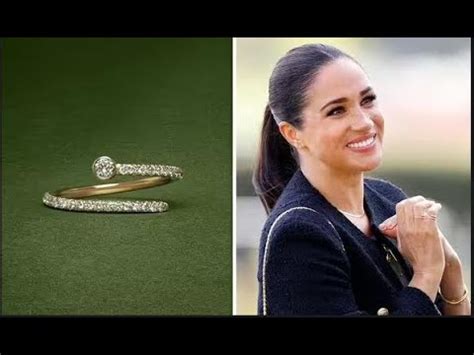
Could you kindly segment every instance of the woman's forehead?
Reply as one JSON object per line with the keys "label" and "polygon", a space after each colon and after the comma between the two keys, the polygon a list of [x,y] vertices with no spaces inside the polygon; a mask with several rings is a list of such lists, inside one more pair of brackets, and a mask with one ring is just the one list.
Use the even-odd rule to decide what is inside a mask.
{"label": "woman's forehead", "polygon": [[359,93],[371,85],[368,77],[361,67],[355,62],[350,59],[342,58],[334,61],[321,68],[314,81],[309,88],[309,94],[311,101],[320,102],[325,102],[344,97],[350,98],[352,97],[359,96]]}

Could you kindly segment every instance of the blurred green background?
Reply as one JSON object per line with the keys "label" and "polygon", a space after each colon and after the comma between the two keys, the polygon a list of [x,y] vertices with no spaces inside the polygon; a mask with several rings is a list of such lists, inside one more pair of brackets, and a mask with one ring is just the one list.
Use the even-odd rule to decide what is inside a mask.
{"label": "blurred green background", "polygon": [[[28,315],[82,314],[93,315],[223,315],[232,313],[232,154],[231,149],[232,39],[74,38],[3,38],[2,201],[2,313]],[[65,212],[44,207],[41,200],[43,193],[65,187],[97,183],[90,168],[94,158],[106,154],[118,162],[167,164],[183,167],[184,179],[165,186],[122,194],[116,196],[161,199],[169,203],[170,210],[163,214],[102,214]]]}
{"label": "blurred green background", "polygon": [[443,205],[440,220],[441,229],[460,256],[464,267],[464,274],[469,291],[471,287],[471,266],[470,139],[471,105],[470,38],[237,38],[235,42],[236,55],[234,107],[234,127],[236,131],[237,181],[236,241],[237,247],[236,314],[257,314],[257,251],[260,235],[266,216],[260,201],[255,196],[251,182],[251,175],[254,168],[264,109],[268,99],[268,81],[276,61],[292,48],[307,43],[325,43],[333,45],[355,57],[365,68],[375,89],[385,120],[384,149],[384,160],[380,168],[366,175],[387,179],[402,187],[408,195],[421,195],[440,201]]}

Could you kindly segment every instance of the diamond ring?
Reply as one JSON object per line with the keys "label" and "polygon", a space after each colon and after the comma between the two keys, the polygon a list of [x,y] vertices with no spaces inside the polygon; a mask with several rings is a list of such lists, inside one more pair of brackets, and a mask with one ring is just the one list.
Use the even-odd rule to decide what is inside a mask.
{"label": "diamond ring", "polygon": [[111,183],[62,189],[52,193],[46,192],[43,197],[43,203],[48,206],[53,208],[71,211],[106,212],[164,212],[168,210],[168,205],[165,201],[149,200],[116,200],[82,199],[86,197],[138,190],[163,185],[183,178],[183,173],[182,169],[174,166],[153,164],[119,164],[114,162],[110,157],[103,156],[96,159],[92,165],[92,169],[96,176],[101,180],[108,180],[118,175],[141,176],[145,177],[136,180],[116,183]]}
{"label": "diamond ring", "polygon": [[428,212],[426,208],[421,215],[417,216],[415,216],[415,218],[420,219],[427,219],[436,220],[437,218],[437,216],[429,213]]}

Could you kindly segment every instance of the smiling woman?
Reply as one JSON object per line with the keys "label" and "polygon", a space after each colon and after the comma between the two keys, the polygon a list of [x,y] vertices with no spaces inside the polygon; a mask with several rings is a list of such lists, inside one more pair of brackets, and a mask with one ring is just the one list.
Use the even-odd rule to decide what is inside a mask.
{"label": "smiling woman", "polygon": [[436,223],[441,204],[421,196],[409,197],[398,187],[386,180],[364,177],[364,173],[375,169],[381,164],[384,129],[384,119],[378,105],[375,90],[362,66],[352,57],[332,46],[312,44],[294,48],[278,61],[270,79],[268,104],[265,110],[259,157],[254,177],[254,187],[268,214],[260,242],[258,277],[259,283],[258,312],[264,315],[460,315],[471,314],[462,272],[461,262]]}

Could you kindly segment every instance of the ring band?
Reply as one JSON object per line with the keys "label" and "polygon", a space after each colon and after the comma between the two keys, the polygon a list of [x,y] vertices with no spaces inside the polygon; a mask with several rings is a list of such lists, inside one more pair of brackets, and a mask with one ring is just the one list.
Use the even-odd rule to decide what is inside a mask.
{"label": "ring band", "polygon": [[171,180],[182,179],[182,169],[174,166],[151,164],[119,164],[114,162],[110,157],[102,156],[95,160],[92,165],[92,169],[98,179],[105,180],[110,179],[117,175],[146,176],[154,176],[169,177]]}
{"label": "ring band", "polygon": [[420,219],[427,219],[436,220],[437,218],[438,217],[433,215],[426,213],[428,212],[424,212],[423,214],[419,216],[415,216],[415,218]]}
{"label": "ring band", "polygon": [[74,211],[103,212],[164,212],[168,210],[168,205],[165,201],[149,200],[85,200],[82,198],[100,195],[112,194],[122,192],[133,191],[163,185],[183,178],[183,173],[182,169],[175,166],[152,164],[118,164],[108,157],[104,156],[96,159],[92,165],[92,169],[98,179],[105,180],[110,179],[117,175],[145,176],[149,177],[131,181],[67,188],[56,191],[52,193],[46,192],[43,197],[43,203],[50,207],[63,210]]}
{"label": "ring band", "polygon": [[435,220],[437,219],[437,215],[429,214],[428,212],[429,208],[424,208],[422,214],[418,216],[415,216],[415,218],[420,219],[428,219]]}

